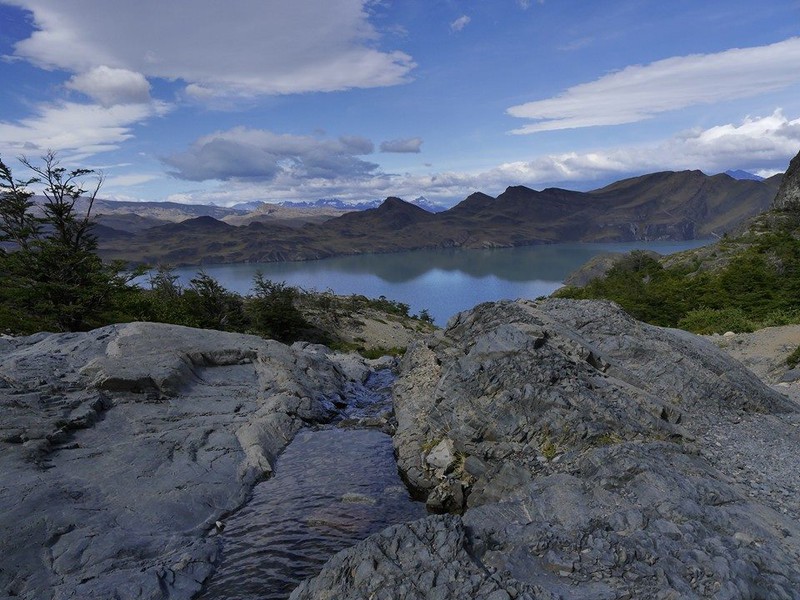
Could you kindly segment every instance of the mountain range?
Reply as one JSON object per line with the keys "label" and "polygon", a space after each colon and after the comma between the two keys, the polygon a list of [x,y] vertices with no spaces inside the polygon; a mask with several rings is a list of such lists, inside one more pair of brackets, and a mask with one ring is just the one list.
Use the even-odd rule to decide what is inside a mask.
{"label": "mountain range", "polygon": [[511,186],[496,198],[477,191],[450,209],[435,214],[399,198],[389,197],[376,208],[348,212],[320,222],[295,223],[255,219],[236,227],[210,215],[133,231],[121,231],[106,223],[98,229],[101,255],[137,263],[178,265],[229,262],[263,262],[318,259],[335,255],[396,252],[424,248],[489,248],[563,242],[612,242],[703,239],[720,236],[770,206],[780,184],[781,174],[764,180],[736,179],[726,174],[709,176],[699,171],[653,173],[623,180],[587,193],[551,187],[539,192],[523,186]]}

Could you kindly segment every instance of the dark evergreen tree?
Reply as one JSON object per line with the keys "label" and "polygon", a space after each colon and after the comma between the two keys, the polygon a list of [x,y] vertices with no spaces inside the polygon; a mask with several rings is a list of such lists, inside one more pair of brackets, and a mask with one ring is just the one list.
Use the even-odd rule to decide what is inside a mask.
{"label": "dark evergreen tree", "polygon": [[[130,278],[122,274],[122,264],[104,264],[96,254],[97,240],[92,234],[92,208],[103,181],[101,176],[89,169],[68,170],[61,166],[55,154],[49,151],[42,159],[42,164],[35,164],[25,158],[19,159],[35,176],[26,180],[15,179],[9,167],[0,160],[0,229],[3,241],[8,245],[0,255],[0,321],[5,329],[21,333],[44,329],[70,331],[86,329],[104,322],[103,314],[112,308],[115,295],[123,293]],[[32,201],[33,194],[28,188],[34,185],[42,185],[45,199],[41,206]],[[88,191],[83,185],[91,176],[95,181]]]}
{"label": "dark evergreen tree", "polygon": [[251,316],[251,322],[256,331],[271,338],[287,343],[298,340],[303,332],[311,327],[294,303],[297,292],[296,288],[289,286],[283,282],[274,282],[263,277],[263,273],[257,272],[253,279],[254,294],[251,298],[248,306]]}

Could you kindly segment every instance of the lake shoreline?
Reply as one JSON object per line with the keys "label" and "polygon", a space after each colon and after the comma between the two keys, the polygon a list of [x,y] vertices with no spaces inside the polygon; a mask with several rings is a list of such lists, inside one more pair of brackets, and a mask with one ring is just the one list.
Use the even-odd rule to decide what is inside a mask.
{"label": "lake shoreline", "polygon": [[350,255],[310,261],[255,263],[226,263],[174,268],[179,283],[187,287],[200,270],[217,280],[227,289],[244,295],[249,294],[253,276],[260,271],[265,278],[299,288],[347,296],[355,294],[375,298],[382,296],[408,304],[413,315],[425,309],[432,315],[437,325],[442,326],[455,314],[486,301],[547,296],[557,289],[568,275],[599,254],[643,249],[669,254],[710,243],[710,240],[692,240],[685,242],[575,243],[553,244],[477,250],[456,248],[411,251],[399,253]]}

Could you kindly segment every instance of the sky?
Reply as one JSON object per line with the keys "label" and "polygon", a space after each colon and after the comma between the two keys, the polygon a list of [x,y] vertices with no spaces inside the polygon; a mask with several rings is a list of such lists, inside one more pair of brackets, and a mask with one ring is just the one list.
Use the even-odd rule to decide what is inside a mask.
{"label": "sky", "polygon": [[287,0],[0,0],[0,157],[20,176],[26,175],[15,157],[35,159],[52,149],[66,167],[96,168],[106,177],[100,196],[113,199],[229,205],[256,200],[272,202],[333,198],[365,202],[396,195],[409,201],[420,196],[449,206],[477,190],[495,196],[511,185],[591,190],[623,178],[656,171],[698,169],[710,174],[738,168],[764,176],[783,171],[800,148],[800,0]]}

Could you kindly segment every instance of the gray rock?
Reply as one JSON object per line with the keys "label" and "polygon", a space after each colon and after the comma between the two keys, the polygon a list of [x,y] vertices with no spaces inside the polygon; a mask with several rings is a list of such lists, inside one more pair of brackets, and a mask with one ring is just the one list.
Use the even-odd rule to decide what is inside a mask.
{"label": "gray rock", "polygon": [[800,152],[790,162],[789,166],[781,181],[781,184],[775,199],[772,205],[772,209],[782,210],[795,209],[800,208]]}
{"label": "gray rock", "polygon": [[276,457],[302,425],[327,421],[334,415],[332,401],[338,397],[351,377],[364,377],[352,356],[338,362],[325,347],[308,345],[291,347],[257,337],[159,324],[133,323],[73,334],[45,334],[4,341],[0,350],[0,507],[0,594],[24,598],[192,598],[212,571],[220,553],[214,525],[242,504],[256,480],[269,476]]}
{"label": "gray rock", "polygon": [[795,382],[800,380],[800,369],[796,368],[787,371],[780,377],[779,382]]}
{"label": "gray rock", "polygon": [[[762,483],[750,484],[732,472],[731,455],[758,465],[749,441],[725,435],[719,424],[747,422],[748,430],[768,439],[770,430],[789,435],[781,450],[795,443],[799,406],[762,384],[755,376],[704,339],[681,331],[650,327],[631,318],[612,303],[551,300],[487,303],[452,319],[446,330],[412,347],[403,360],[395,389],[397,463],[409,484],[439,510],[451,510],[460,492],[466,501],[462,521],[440,517],[387,531],[334,558],[318,577],[300,587],[294,598],[429,597],[482,597],[474,590],[455,586],[436,596],[434,581],[452,582],[448,565],[502,577],[491,597],[546,597],[583,600],[701,598],[800,598],[800,526],[795,518],[798,501],[791,488],[774,489]],[[460,457],[459,468],[444,470],[427,459],[431,447],[445,438]],[[772,464],[770,476],[794,481],[800,462],[795,454]],[[397,557],[399,550],[422,553],[427,566]],[[464,529],[464,536],[430,535],[442,526]],[[475,568],[460,560],[462,550]]]}
{"label": "gray rock", "polygon": [[592,280],[604,277],[612,268],[625,261],[631,261],[637,256],[645,256],[657,260],[661,258],[660,254],[656,252],[647,250],[636,250],[631,252],[619,253],[608,252],[596,255],[579,268],[567,275],[563,282],[565,286],[579,287],[583,287],[589,284]]}
{"label": "gray rock", "polygon": [[290,596],[290,600],[361,600],[368,597],[377,600],[446,600],[458,598],[481,600],[496,600],[514,598],[521,600],[552,600],[553,596],[540,588],[522,583],[502,573],[492,573],[472,558],[467,550],[468,544],[466,532],[460,518],[456,516],[434,516],[413,523],[391,527],[336,555],[327,563],[319,575],[302,583]]}

